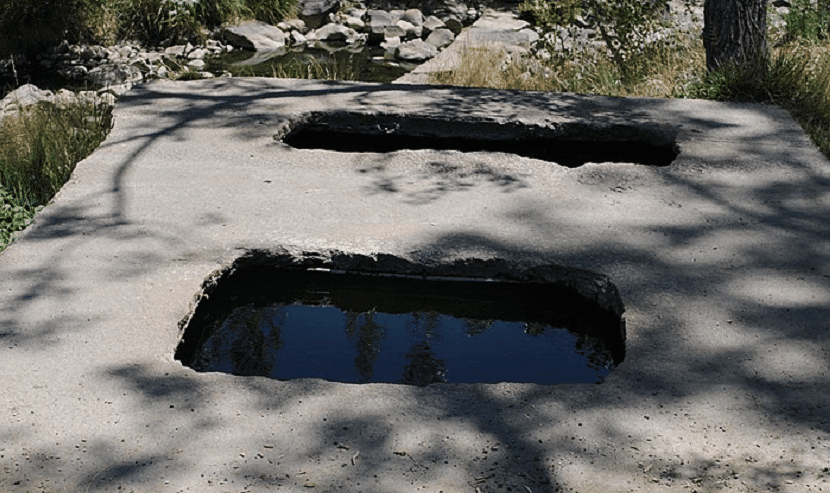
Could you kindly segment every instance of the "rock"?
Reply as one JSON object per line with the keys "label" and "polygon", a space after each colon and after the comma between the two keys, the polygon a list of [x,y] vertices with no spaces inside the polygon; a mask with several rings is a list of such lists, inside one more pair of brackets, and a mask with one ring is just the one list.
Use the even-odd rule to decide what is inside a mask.
{"label": "rock", "polygon": [[360,18],[353,16],[346,16],[343,20],[343,24],[348,27],[357,31],[362,31],[365,27],[365,23]]}
{"label": "rock", "polygon": [[404,20],[398,20],[395,25],[401,28],[404,32],[403,37],[408,40],[420,38],[423,30],[422,26],[417,26],[411,23]]}
{"label": "rock", "polygon": [[386,26],[383,33],[384,39],[397,38],[402,38],[406,36],[406,32],[402,27],[395,25],[390,26]]}
{"label": "rock", "polygon": [[389,11],[389,13],[391,20],[392,24],[398,23],[396,22],[400,20],[401,20],[405,12],[402,10],[398,9],[394,9]]}
{"label": "rock", "polygon": [[40,90],[37,86],[30,84],[26,84],[9,93],[0,102],[0,108],[6,109],[10,107],[22,108],[36,104],[42,101],[49,101],[53,96],[53,92],[46,90]]}
{"label": "rock", "polygon": [[426,43],[430,44],[440,49],[445,47],[449,45],[455,40],[455,36],[451,30],[445,28],[441,28],[432,32],[426,39]]}
{"label": "rock", "polygon": [[321,41],[336,42],[345,42],[350,38],[354,38],[356,34],[354,30],[343,25],[330,23],[325,25],[317,30],[316,31],[316,38]]}
{"label": "rock", "polygon": [[81,80],[87,77],[88,73],[88,69],[83,65],[76,65],[74,66],[69,66],[60,68],[56,71],[63,77],[73,80]]}
{"label": "rock", "polygon": [[108,86],[99,92],[101,95],[109,93],[115,96],[120,96],[127,93],[132,87],[132,83],[125,83],[123,84],[117,84]]}
{"label": "rock", "polygon": [[210,51],[204,48],[196,48],[187,55],[187,58],[191,60],[195,60],[204,58],[206,55],[210,54]]}
{"label": "rock", "polygon": [[188,64],[191,68],[199,70],[203,69],[205,67],[206,63],[204,60],[200,59],[192,59]]}
{"label": "rock", "polygon": [[422,25],[424,32],[427,36],[431,33],[437,29],[445,27],[444,22],[438,18],[434,16],[430,16],[425,19]]}
{"label": "rock", "polygon": [[299,0],[297,6],[298,12],[298,17],[303,20],[307,27],[311,29],[316,29],[322,26],[328,18],[328,15],[337,11],[340,5],[339,0]]}
{"label": "rock", "polygon": [[285,33],[275,26],[259,21],[249,21],[236,26],[230,26],[223,29],[223,36],[227,43],[239,48],[250,49],[258,51],[266,51],[281,48],[285,46]]}
{"label": "rock", "polygon": [[463,29],[463,24],[458,18],[454,17],[449,17],[443,21],[446,28],[453,32],[456,36],[460,34]]}
{"label": "rock", "polygon": [[387,39],[380,43],[380,47],[384,49],[388,55],[387,58],[394,58],[398,48],[402,43],[399,37],[395,37]]}
{"label": "rock", "polygon": [[134,66],[128,65],[106,64],[95,68],[89,71],[89,79],[92,84],[103,87],[118,86],[140,81],[142,80],[142,75],[140,70]]}
{"label": "rock", "polygon": [[392,26],[392,19],[388,12],[381,10],[369,9],[363,19],[368,23],[368,42],[371,44],[377,44],[381,42],[386,38],[385,33],[385,29],[390,26]]}
{"label": "rock", "polygon": [[404,42],[397,48],[396,55],[401,60],[413,62],[422,62],[431,58],[437,55],[438,51],[434,45],[427,43],[420,39]]}
{"label": "rock", "polygon": [[424,17],[422,12],[418,9],[408,9],[402,14],[401,20],[408,22],[416,26],[422,26],[424,22]]}
{"label": "rock", "polygon": [[167,48],[163,52],[166,57],[170,58],[174,58],[184,57],[185,53],[185,45],[174,45],[176,46],[171,46]]}
{"label": "rock", "polygon": [[305,43],[307,42],[307,38],[301,32],[294,30],[295,31],[291,31],[290,36],[289,34],[292,44],[296,45],[300,45]]}

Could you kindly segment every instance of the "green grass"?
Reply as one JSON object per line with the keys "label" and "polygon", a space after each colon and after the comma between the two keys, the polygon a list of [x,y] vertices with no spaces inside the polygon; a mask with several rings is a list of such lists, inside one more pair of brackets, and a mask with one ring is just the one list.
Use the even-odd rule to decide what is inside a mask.
{"label": "green grass", "polygon": [[5,118],[0,124],[0,252],[13,240],[15,234],[30,223],[35,213],[48,203],[67,180],[78,162],[90,154],[105,138],[111,126],[110,109],[103,109],[90,103],[76,103],[62,108],[49,103],[41,103],[15,116]]}

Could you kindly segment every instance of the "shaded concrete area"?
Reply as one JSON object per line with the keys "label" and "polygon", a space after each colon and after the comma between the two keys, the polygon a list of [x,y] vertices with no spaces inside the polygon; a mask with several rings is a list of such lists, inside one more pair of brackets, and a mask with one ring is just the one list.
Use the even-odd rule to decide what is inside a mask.
{"label": "shaded concrete area", "polygon": [[[830,437],[828,382],[830,358],[830,166],[786,112],[774,107],[655,99],[621,99],[415,86],[253,79],[219,80],[137,85],[116,107],[114,129],[19,241],[0,255],[0,368],[6,385],[0,399],[0,490],[5,491],[328,491],[829,491]],[[626,307],[626,361],[602,385],[349,385],[309,379],[286,382],[194,372],[172,359],[181,328],[206,277],[254,248],[299,256],[388,253],[419,262],[499,258],[529,267],[553,264],[609,276]],[[309,112],[334,110],[390,113],[566,128],[581,123],[612,132],[631,124],[675,128],[681,155],[668,167],[604,163],[573,168],[509,154],[419,150],[384,153],[353,153],[289,148],[273,138],[284,124]]]}

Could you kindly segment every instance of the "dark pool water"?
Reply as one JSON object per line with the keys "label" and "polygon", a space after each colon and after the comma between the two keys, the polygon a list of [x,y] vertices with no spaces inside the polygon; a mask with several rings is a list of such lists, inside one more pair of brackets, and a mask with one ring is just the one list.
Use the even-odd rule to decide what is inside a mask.
{"label": "dark pool water", "polygon": [[619,334],[619,318],[566,290],[551,285],[468,281],[439,281],[317,272],[285,272],[268,284],[227,290],[227,302],[219,300],[215,314],[194,317],[204,323],[189,326],[176,357],[196,370],[271,377],[282,380],[313,377],[340,382],[360,383],[377,382],[423,385],[440,382],[461,383],[531,382],[542,384],[600,382],[623,358],[623,343]]}

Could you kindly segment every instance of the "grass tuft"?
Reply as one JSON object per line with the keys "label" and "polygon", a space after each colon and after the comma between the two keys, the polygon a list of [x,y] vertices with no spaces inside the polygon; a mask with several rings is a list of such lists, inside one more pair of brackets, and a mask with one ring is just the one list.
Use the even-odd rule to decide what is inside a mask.
{"label": "grass tuft", "polygon": [[0,195],[0,251],[11,242],[15,233],[23,229],[31,220],[35,213],[49,202],[68,179],[77,163],[89,155],[105,138],[111,126],[111,110],[102,108],[90,103],[76,103],[62,107],[49,103],[40,103],[13,116],[8,116],[0,122]]}

